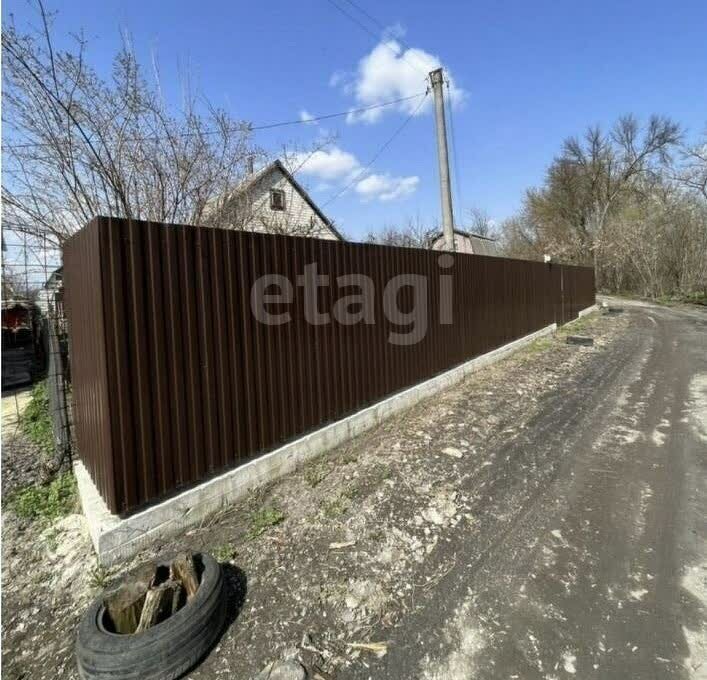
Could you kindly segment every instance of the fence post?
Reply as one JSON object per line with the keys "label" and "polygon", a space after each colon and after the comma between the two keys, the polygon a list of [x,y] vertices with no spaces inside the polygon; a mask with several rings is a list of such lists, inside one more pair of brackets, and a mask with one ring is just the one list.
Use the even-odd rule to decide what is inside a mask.
{"label": "fence post", "polygon": [[563,265],[560,265],[560,286],[561,308],[561,321],[560,325],[564,325],[565,321],[565,306],[564,283],[564,269]]}
{"label": "fence post", "polygon": [[58,318],[51,300],[48,313],[43,322],[43,331],[47,361],[47,377],[46,382],[50,416],[54,438],[54,456],[47,473],[52,474],[60,470],[65,460],[71,456],[71,441],[67,399],[66,394],[67,385],[64,356],[58,330]]}

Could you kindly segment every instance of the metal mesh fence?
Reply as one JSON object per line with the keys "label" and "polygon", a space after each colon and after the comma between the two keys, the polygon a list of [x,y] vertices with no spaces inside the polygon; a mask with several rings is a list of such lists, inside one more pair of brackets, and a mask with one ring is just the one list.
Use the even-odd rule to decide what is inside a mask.
{"label": "metal mesh fence", "polygon": [[[62,279],[59,250],[51,247],[46,239],[30,237],[3,224],[2,237],[2,432],[3,442],[25,434],[29,424],[24,416],[32,394],[43,403],[42,415],[51,421],[51,434],[43,444],[44,466],[47,472],[56,471],[69,458],[71,450],[71,411],[69,405],[68,356],[67,329],[63,306]],[[44,388],[40,395],[35,391],[39,384]]]}

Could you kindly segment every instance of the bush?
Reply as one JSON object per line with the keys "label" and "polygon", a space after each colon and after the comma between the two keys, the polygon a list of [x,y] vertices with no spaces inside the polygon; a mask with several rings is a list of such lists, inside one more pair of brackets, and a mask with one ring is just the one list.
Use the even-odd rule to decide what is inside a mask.
{"label": "bush", "polygon": [[700,305],[707,306],[707,292],[693,292],[685,294],[680,297],[680,301],[682,302]]}
{"label": "bush", "polygon": [[50,415],[49,400],[45,381],[41,381],[34,386],[29,403],[20,417],[20,426],[23,433],[47,455],[54,453],[55,443]]}

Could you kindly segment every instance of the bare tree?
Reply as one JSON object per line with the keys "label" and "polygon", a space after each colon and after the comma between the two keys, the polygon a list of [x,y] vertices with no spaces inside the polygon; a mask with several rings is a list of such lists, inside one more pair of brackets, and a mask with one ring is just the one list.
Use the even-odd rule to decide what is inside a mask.
{"label": "bare tree", "polygon": [[597,128],[590,128],[582,139],[572,138],[565,142],[561,153],[550,165],[542,187],[528,191],[521,211],[502,225],[502,242],[506,255],[539,260],[546,253],[560,261],[583,264],[594,262],[599,287],[617,292],[628,291],[654,297],[665,295],[698,298],[707,296],[707,208],[704,191],[707,174],[705,142],[685,147],[676,169],[672,157],[682,141],[678,124],[654,115],[643,130],[632,116],[619,119],[609,134],[604,134]]}
{"label": "bare tree", "polygon": [[532,260],[541,260],[543,256],[548,250],[528,210],[524,209],[517,214],[503,221],[500,226],[500,243],[503,254],[508,257]]}
{"label": "bare tree", "polygon": [[674,186],[668,185],[664,191],[655,191],[646,197],[637,194],[623,204],[622,209],[606,225],[607,240],[612,243],[611,251],[604,255],[602,264],[609,288],[618,291],[628,290],[649,297],[688,295],[707,291],[707,205]]}
{"label": "bare tree", "polygon": [[469,231],[477,235],[489,238],[493,238],[497,237],[497,232],[495,224],[486,211],[480,208],[472,207],[466,211],[465,227]]}
{"label": "bare tree", "polygon": [[5,226],[18,233],[27,234],[56,246],[97,214],[171,222],[201,223],[208,205],[213,215],[222,207],[222,198],[243,176],[247,157],[252,153],[250,126],[205,103],[198,108],[196,97],[187,93],[182,109],[172,113],[160,96],[159,82],[151,85],[144,79],[130,46],[126,43],[115,57],[111,79],[104,80],[87,64],[85,39],[76,35],[73,51],[57,51],[52,38],[52,21],[41,0],[35,0],[40,29],[23,32],[11,23],[4,27],[2,38],[3,74],[4,170],[2,184]]}
{"label": "bare tree", "polygon": [[680,126],[665,117],[652,116],[643,132],[635,116],[628,115],[620,118],[608,135],[604,134],[599,127],[588,128],[583,141],[571,137],[565,142],[560,164],[579,171],[576,176],[576,183],[583,198],[583,226],[591,239],[596,269],[601,249],[605,247],[604,230],[609,212],[619,198],[634,187],[641,177],[658,172],[658,166],[669,162],[671,152],[681,140]]}
{"label": "bare tree", "polygon": [[435,236],[439,235],[439,229],[430,227],[424,224],[418,215],[416,218],[409,218],[405,224],[399,227],[392,225],[386,226],[381,230],[377,232],[369,232],[366,242],[394,246],[429,249]]}
{"label": "bare tree", "polygon": [[696,191],[703,199],[707,200],[707,127],[700,142],[684,147],[682,155],[683,164],[678,173],[677,178],[680,182],[691,190]]}

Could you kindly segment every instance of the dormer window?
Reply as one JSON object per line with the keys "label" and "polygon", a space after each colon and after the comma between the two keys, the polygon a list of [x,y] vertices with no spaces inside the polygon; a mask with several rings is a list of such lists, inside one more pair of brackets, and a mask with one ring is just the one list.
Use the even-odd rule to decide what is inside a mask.
{"label": "dormer window", "polygon": [[270,189],[270,208],[275,211],[285,211],[285,194],[283,190],[277,189]]}

